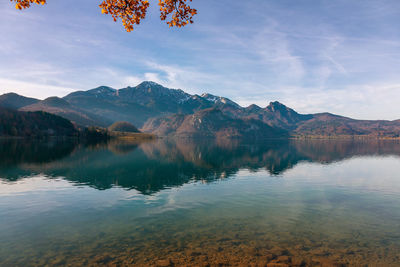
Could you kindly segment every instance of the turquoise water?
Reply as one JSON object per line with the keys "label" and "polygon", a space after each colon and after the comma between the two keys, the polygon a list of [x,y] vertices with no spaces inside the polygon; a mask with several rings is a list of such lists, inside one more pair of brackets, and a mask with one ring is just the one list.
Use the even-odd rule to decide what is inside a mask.
{"label": "turquoise water", "polygon": [[349,140],[273,141],[254,143],[242,143],[235,141],[160,140],[138,144],[117,143],[86,145],[64,140],[54,140],[50,142],[30,142],[18,140],[0,142],[0,266],[41,266],[46,265],[95,266],[99,265],[122,266],[267,266],[400,266],[400,143],[396,141],[353,141]]}

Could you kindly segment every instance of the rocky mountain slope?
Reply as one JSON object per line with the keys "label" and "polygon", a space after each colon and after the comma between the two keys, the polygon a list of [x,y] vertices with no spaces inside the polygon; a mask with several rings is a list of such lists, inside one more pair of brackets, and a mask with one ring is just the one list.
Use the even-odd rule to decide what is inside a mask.
{"label": "rocky mountain slope", "polygon": [[270,126],[259,120],[251,119],[243,119],[233,118],[225,114],[218,108],[208,108],[189,115],[175,115],[163,118],[158,118],[150,120],[143,126],[142,131],[151,132],[159,136],[165,136],[172,135],[180,137],[201,137],[234,138],[247,138],[256,139],[275,138],[288,137],[288,132],[282,129]]}

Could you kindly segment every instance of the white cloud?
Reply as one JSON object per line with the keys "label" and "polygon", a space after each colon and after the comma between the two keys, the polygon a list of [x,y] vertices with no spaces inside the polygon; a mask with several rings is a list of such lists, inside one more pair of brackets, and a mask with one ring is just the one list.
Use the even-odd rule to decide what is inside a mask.
{"label": "white cloud", "polygon": [[[128,86],[134,85],[138,84],[144,80],[140,77],[136,76],[128,76],[124,78],[124,83]],[[119,87],[123,87],[125,86],[121,86]]]}
{"label": "white cloud", "polygon": [[[302,113],[308,113],[329,112],[360,119],[386,119],[393,120],[400,119],[400,107],[397,103],[400,98],[400,83],[395,84],[352,85],[342,89],[331,90],[323,89],[317,89],[313,91],[303,88],[296,88],[297,93],[291,94],[287,94],[281,99],[284,103]],[[296,97],[301,94],[303,97]]]}
{"label": "white cloud", "polygon": [[150,72],[146,73],[144,75],[145,80],[150,81],[156,82],[158,83],[162,83],[161,79],[160,78],[158,73]]}

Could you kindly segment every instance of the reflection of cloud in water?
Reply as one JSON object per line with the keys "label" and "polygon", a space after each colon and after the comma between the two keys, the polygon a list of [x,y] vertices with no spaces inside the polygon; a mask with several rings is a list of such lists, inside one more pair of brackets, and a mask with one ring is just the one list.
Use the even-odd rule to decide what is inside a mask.
{"label": "reflection of cloud in water", "polygon": [[[0,197],[13,197],[17,196],[24,200],[19,204],[25,213],[32,213],[36,212],[45,213],[62,207],[79,205],[78,202],[83,207],[89,205],[93,208],[97,209],[101,209],[114,206],[121,201],[138,199],[144,196],[134,190],[124,190],[121,188],[115,188],[102,192],[102,198],[98,197],[98,190],[86,186],[78,189],[74,184],[62,178],[50,178],[40,175],[28,178],[24,178],[17,181],[7,182],[0,183]],[[75,190],[80,190],[79,199],[70,197],[78,192]],[[43,208],[42,203],[47,203]],[[14,201],[13,206],[18,205]]]}
{"label": "reflection of cloud in water", "polygon": [[[297,165],[295,169],[290,170],[285,173],[285,178],[296,181],[299,183],[309,182],[310,183],[318,183],[331,186],[343,187],[347,190],[375,192],[380,192],[386,194],[396,194],[400,193],[400,176],[391,169],[399,162],[399,157],[392,155],[383,155],[381,156],[374,155],[370,156],[355,156],[344,161],[330,163],[321,168],[319,163],[305,162]],[[365,167],[370,165],[377,167],[372,169]]]}

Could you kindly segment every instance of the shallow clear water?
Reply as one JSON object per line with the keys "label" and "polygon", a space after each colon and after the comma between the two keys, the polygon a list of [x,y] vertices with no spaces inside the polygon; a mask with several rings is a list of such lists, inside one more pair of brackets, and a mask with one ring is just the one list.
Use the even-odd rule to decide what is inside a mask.
{"label": "shallow clear water", "polygon": [[113,143],[91,146],[87,146],[70,141],[32,142],[12,140],[0,142],[0,266],[82,265],[191,266],[215,266],[228,265],[281,266],[400,266],[400,143],[396,141],[328,141],[269,141],[248,144],[231,141],[160,140],[138,144]]}

